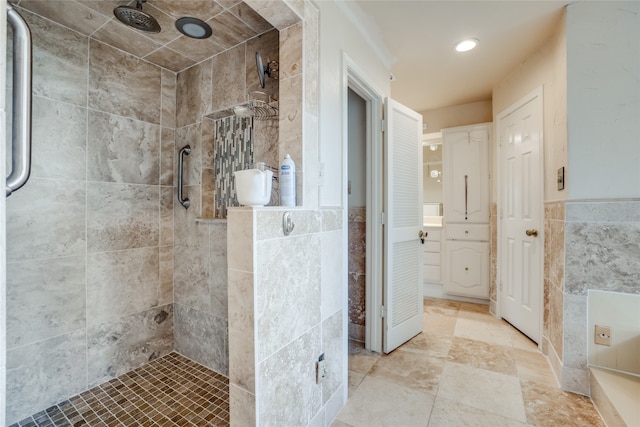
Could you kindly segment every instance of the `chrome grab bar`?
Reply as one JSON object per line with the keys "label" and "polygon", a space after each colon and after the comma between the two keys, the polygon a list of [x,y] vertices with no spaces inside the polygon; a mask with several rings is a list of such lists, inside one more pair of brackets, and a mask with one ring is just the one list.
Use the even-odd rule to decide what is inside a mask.
{"label": "chrome grab bar", "polygon": [[178,200],[182,206],[187,210],[190,206],[190,202],[188,198],[183,198],[183,164],[184,154],[189,155],[191,151],[190,145],[185,145],[179,152],[178,175]]}
{"label": "chrome grab bar", "polygon": [[31,36],[28,26],[22,17],[16,12],[11,4],[7,3],[7,19],[13,30],[13,81],[12,154],[11,172],[6,180],[6,197],[22,187],[29,179],[31,164],[31,79],[32,71]]}

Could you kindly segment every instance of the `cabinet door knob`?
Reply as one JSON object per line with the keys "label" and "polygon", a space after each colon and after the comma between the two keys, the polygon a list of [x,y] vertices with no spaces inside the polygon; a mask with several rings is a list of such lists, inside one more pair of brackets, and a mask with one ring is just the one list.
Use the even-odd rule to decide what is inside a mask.
{"label": "cabinet door knob", "polygon": [[419,230],[419,231],[418,235],[420,239],[422,244],[424,244],[425,239],[428,235],[428,232],[422,231],[424,230]]}
{"label": "cabinet door knob", "polygon": [[525,231],[526,235],[529,236],[537,237],[538,233],[539,232],[535,229],[530,229]]}

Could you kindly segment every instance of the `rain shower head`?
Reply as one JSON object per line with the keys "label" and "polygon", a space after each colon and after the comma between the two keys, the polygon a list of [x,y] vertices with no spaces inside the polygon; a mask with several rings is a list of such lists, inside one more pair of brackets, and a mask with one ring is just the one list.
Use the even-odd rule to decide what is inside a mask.
{"label": "rain shower head", "polygon": [[129,6],[119,6],[115,8],[113,12],[117,19],[126,25],[134,28],[138,30],[150,33],[156,33],[160,32],[161,28],[155,18],[142,10],[142,3],[147,1],[145,0],[137,0],[136,8]]}

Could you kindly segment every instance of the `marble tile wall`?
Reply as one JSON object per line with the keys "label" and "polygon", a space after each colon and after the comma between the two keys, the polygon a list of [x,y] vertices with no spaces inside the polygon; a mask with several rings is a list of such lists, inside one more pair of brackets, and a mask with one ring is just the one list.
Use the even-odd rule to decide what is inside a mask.
{"label": "marble tile wall", "polygon": [[567,202],[565,206],[566,211],[565,234],[565,261],[563,315],[564,324],[563,347],[563,366],[562,385],[565,389],[585,394],[589,394],[588,349],[587,295],[590,290],[606,291],[637,295],[640,294],[640,264],[637,257],[640,252],[640,200],[604,200],[600,201]]}
{"label": "marble tile wall", "polygon": [[[268,31],[273,28],[262,17],[240,0],[224,0],[174,1],[156,0],[145,5],[145,11],[154,16],[163,30],[153,34],[136,31],[119,23],[113,14],[113,9],[119,2],[87,0],[56,2],[36,0],[24,0],[13,2],[27,9],[68,27],[79,33],[129,53],[146,61],[174,72],[178,72],[236,45],[247,39]],[[192,16],[208,22],[212,28],[211,38],[195,41],[181,34],[175,27],[175,19],[183,16]]]}
{"label": "marble tile wall", "polygon": [[7,423],[12,423],[55,402],[170,352],[174,348],[173,269],[173,172],[176,75],[23,9],[19,11],[30,25],[34,42],[33,168],[29,184],[7,200]]}
{"label": "marble tile wall", "polygon": [[[229,212],[229,277],[233,286],[229,286],[229,329],[231,418],[235,421],[247,416],[251,423],[256,418],[260,425],[307,425],[321,417],[320,425],[326,425],[324,416],[325,406],[331,404],[331,420],[337,412],[336,393],[343,391],[343,358],[345,353],[343,327],[345,321],[341,298],[342,255],[340,250],[342,227],[341,212],[333,210],[290,210],[295,227],[290,236],[284,236],[281,223],[284,210],[263,208],[231,208]],[[328,376],[322,385],[315,384],[315,363],[323,353],[328,364]],[[246,413],[251,408],[256,408],[251,416]]]}
{"label": "marble tile wall", "polygon": [[349,318],[348,327],[349,339],[361,342],[365,342],[366,298],[366,208],[360,207],[349,208],[348,219],[348,245],[349,249],[348,260],[348,296]]}
{"label": "marble tile wall", "polygon": [[[243,164],[261,160],[253,157],[254,140],[246,137],[252,133],[245,120],[238,122],[236,118],[210,119],[216,113],[245,101],[250,79],[257,82],[253,49],[262,49],[267,45],[275,46],[277,58],[277,31],[271,31],[204,61],[178,74],[176,81],[176,132],[175,157],[180,148],[188,144],[191,148],[191,154],[185,157],[184,194],[192,202],[188,211],[176,203],[174,212],[176,257],[174,266],[176,351],[222,374],[229,375],[227,284],[226,222],[214,218],[226,218],[226,206],[232,205],[235,195],[231,176],[232,170],[224,169],[228,159],[229,140],[244,147],[237,153],[249,154],[249,159],[239,159]],[[277,91],[277,80],[270,80],[270,89]],[[238,128],[236,132],[224,131],[225,121],[229,128]]]}
{"label": "marble tile wall", "polygon": [[[563,355],[563,304],[565,264],[565,202],[550,202],[545,204],[544,211],[545,224],[544,261],[544,287],[543,338],[542,351],[552,360],[562,361]],[[560,377],[561,373],[556,370],[556,374]]]}
{"label": "marble tile wall", "polygon": [[636,295],[640,294],[640,269],[637,261],[640,245],[640,202],[633,200],[604,200],[577,202],[551,202],[545,204],[545,263],[543,351],[549,358],[563,389],[589,395],[588,352],[590,335],[587,313],[589,291],[604,291]]}
{"label": "marble tile wall", "polygon": [[[174,270],[175,332],[175,350],[195,361],[224,375],[228,375],[228,330],[227,319],[228,315],[227,304],[227,221],[215,220],[197,220],[197,212],[200,203],[193,203],[188,210],[177,204],[174,211],[176,225]],[[188,187],[192,194],[196,194],[197,187]]]}
{"label": "marble tile wall", "polygon": [[[303,155],[306,150],[300,142],[303,141],[303,123],[306,117],[304,113],[307,108],[303,94],[304,80],[307,70],[303,73],[303,34],[308,34],[313,20],[305,21],[308,27],[303,30],[302,22],[281,29],[280,34],[280,87],[279,144],[280,161],[286,154],[290,155],[296,166],[296,180],[297,206],[303,206],[304,171],[307,163]],[[312,40],[304,40],[305,46],[315,46]],[[304,143],[309,144],[313,139],[306,139]]]}

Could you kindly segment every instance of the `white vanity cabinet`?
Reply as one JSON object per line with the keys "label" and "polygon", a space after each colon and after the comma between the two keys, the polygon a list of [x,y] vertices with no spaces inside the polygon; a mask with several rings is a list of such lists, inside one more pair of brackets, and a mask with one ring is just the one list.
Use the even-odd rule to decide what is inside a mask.
{"label": "white vanity cabinet", "polygon": [[[445,279],[442,291],[449,294],[484,299],[489,299],[489,241],[461,239],[462,240],[449,239],[450,235],[448,232],[445,244]],[[465,232],[456,232],[453,237],[457,237]],[[461,226],[452,224],[450,228],[456,228]],[[487,229],[486,234],[488,234],[488,224]]]}
{"label": "white vanity cabinet", "polygon": [[484,299],[489,299],[489,215],[490,211],[489,194],[489,155],[491,123],[452,128],[443,130],[443,163],[444,225],[445,234],[444,245],[444,278],[443,291],[448,294]]}
{"label": "white vanity cabinet", "polygon": [[442,229],[441,227],[425,227],[424,230],[427,234],[423,247],[423,262],[424,274],[423,281],[429,283],[442,283],[441,249]]}
{"label": "white vanity cabinet", "polygon": [[489,140],[491,124],[477,125],[453,128],[443,130],[443,189],[445,212],[445,220],[449,223],[489,223]]}

